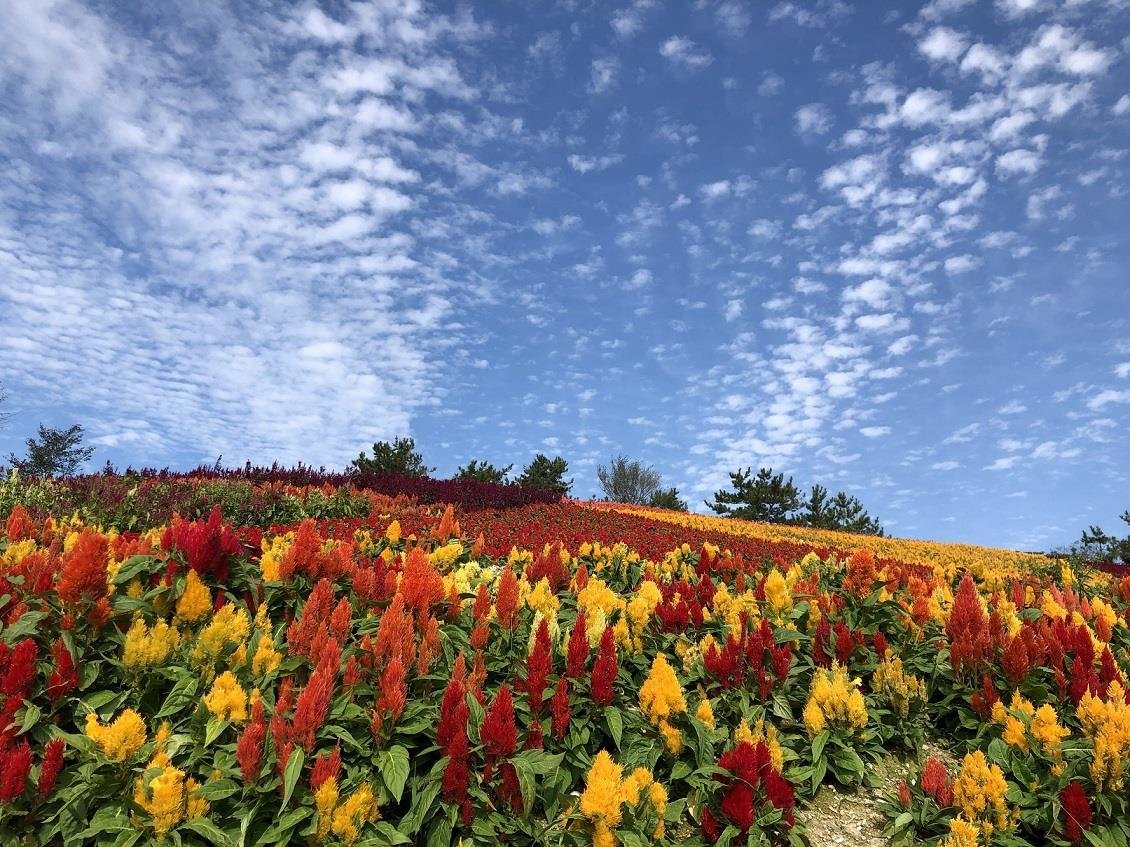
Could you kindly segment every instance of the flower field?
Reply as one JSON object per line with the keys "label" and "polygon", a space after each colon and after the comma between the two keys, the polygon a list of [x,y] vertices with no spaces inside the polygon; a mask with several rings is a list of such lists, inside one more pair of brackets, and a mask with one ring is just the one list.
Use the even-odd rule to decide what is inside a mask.
{"label": "flower field", "polygon": [[[850,535],[602,503],[560,502],[504,486],[352,480],[243,473],[122,479],[106,474],[62,484],[8,480],[0,490],[0,843],[11,844],[486,845],[805,844],[801,811],[824,782],[850,787],[872,779],[871,764],[894,752],[918,762],[915,775],[883,801],[893,840],[953,845],[1127,844],[1130,831],[1129,579],[1009,551]],[[921,755],[926,737],[944,739],[957,765]]]}

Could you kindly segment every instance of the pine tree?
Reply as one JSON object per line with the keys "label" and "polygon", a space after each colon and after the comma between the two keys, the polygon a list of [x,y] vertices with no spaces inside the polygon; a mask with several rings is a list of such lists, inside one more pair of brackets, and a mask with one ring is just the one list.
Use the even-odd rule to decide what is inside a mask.
{"label": "pine tree", "polygon": [[573,483],[572,479],[566,480],[564,476],[568,470],[568,462],[560,456],[550,459],[540,452],[523,470],[517,481],[519,485],[532,488],[547,490],[563,495],[567,495]]}
{"label": "pine tree", "polygon": [[372,457],[367,456],[364,451],[351,463],[350,470],[357,473],[380,475],[397,475],[419,477],[426,477],[435,469],[425,466],[421,453],[415,449],[414,439],[397,437],[393,442],[380,441],[373,444]]}
{"label": "pine tree", "polygon": [[481,462],[473,458],[468,464],[459,468],[453,478],[460,481],[469,481],[499,484],[505,483],[507,476],[513,468],[512,464],[502,468],[497,468],[491,463],[485,461]]}

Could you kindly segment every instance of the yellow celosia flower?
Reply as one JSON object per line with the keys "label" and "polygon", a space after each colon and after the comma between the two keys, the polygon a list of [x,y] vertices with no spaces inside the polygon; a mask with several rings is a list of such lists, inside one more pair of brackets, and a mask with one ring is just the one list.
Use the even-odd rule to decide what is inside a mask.
{"label": "yellow celosia flower", "polygon": [[609,829],[615,828],[621,822],[621,787],[622,767],[614,762],[610,754],[605,750],[600,750],[595,758],[586,778],[586,787],[581,796],[579,805],[581,813],[595,824],[602,824]]}
{"label": "yellow celosia flower", "polygon": [[983,751],[978,750],[965,756],[961,769],[953,784],[954,804],[967,821],[989,823],[998,830],[1011,829],[1015,824],[1015,818],[1010,814],[1005,801],[1007,786],[1003,773],[997,765],[988,762]]}
{"label": "yellow celosia flower", "polygon": [[365,782],[356,791],[338,805],[333,813],[332,832],[346,844],[352,844],[358,836],[360,828],[367,822],[376,821],[379,816],[377,801],[370,784]]}
{"label": "yellow celosia flower", "polygon": [[429,561],[438,571],[443,572],[449,570],[462,553],[463,549],[462,545],[457,541],[453,541],[443,546],[438,548],[429,555]]}
{"label": "yellow celosia flower", "polygon": [[634,596],[627,606],[626,612],[635,632],[640,633],[646,628],[655,609],[662,601],[662,594],[656,583],[650,580],[645,580],[638,587]]}
{"label": "yellow celosia flower", "polygon": [[248,719],[248,705],[247,694],[230,671],[225,671],[214,682],[210,690],[204,697],[204,703],[209,712],[218,719],[239,723]]}
{"label": "yellow celosia flower", "polygon": [[203,817],[208,813],[210,806],[209,802],[200,794],[201,785],[193,778],[188,778],[185,783],[185,788],[187,797],[185,818],[188,820]]}
{"label": "yellow celosia flower", "polygon": [[1092,778],[1098,787],[1116,791],[1123,788],[1125,762],[1130,756],[1130,706],[1125,701],[1125,690],[1118,681],[1110,683],[1106,702],[1088,692],[1081,700],[1076,712],[1086,736],[1092,741],[1093,749],[1090,769]]}
{"label": "yellow celosia flower", "polygon": [[126,709],[107,725],[102,725],[94,712],[87,715],[85,731],[87,736],[91,738],[107,757],[115,761],[122,761],[130,757],[145,744],[147,735],[145,724],[140,715],[132,709]]}
{"label": "yellow celosia flower", "polygon": [[625,601],[601,579],[593,577],[589,579],[586,585],[577,595],[578,608],[585,611],[586,617],[593,616],[598,609],[603,613],[606,620],[612,617],[614,612],[624,609]]}
{"label": "yellow celosia flower", "polygon": [[979,843],[980,828],[959,817],[955,817],[949,821],[950,832],[943,843],[943,847],[978,847]]}
{"label": "yellow celosia flower", "polygon": [[219,657],[226,648],[245,642],[250,632],[250,621],[246,610],[233,604],[227,604],[220,609],[198,635],[193,657],[197,661],[213,661]]}
{"label": "yellow celosia flower", "polygon": [[398,520],[393,520],[388,527],[385,534],[386,539],[390,545],[395,545],[400,542],[402,530]]}
{"label": "yellow celosia flower", "polygon": [[141,617],[136,617],[126,635],[123,654],[123,662],[126,667],[133,670],[165,664],[180,643],[179,632],[162,620],[158,620],[150,630]]}
{"label": "yellow celosia flower", "polygon": [[912,704],[925,701],[926,693],[924,682],[916,676],[904,670],[902,659],[889,655],[879,663],[873,674],[871,682],[872,690],[886,699],[896,713],[903,719],[907,718]]}
{"label": "yellow celosia flower", "polygon": [[333,820],[333,811],[336,807],[339,795],[336,777],[330,777],[325,780],[314,793],[315,807],[318,815],[316,840],[321,843],[329,833]]}
{"label": "yellow celosia flower", "polygon": [[686,712],[686,702],[679,682],[674,670],[668,662],[665,653],[658,653],[653,661],[650,671],[640,690],[639,699],[640,708],[654,725],[674,715]]}
{"label": "yellow celosia flower", "polygon": [[715,720],[713,710],[709,698],[704,695],[700,690],[700,701],[696,709],[695,716],[699,721],[711,729],[715,729]]}
{"label": "yellow celosia flower", "polygon": [[809,733],[813,737],[827,727],[855,732],[866,727],[868,715],[863,697],[857,685],[848,678],[846,669],[834,662],[831,669],[817,669],[814,674],[807,703],[803,711],[803,718]]}
{"label": "yellow celosia flower", "polygon": [[1029,729],[1032,735],[1040,744],[1044,754],[1057,761],[1062,757],[1061,746],[1064,739],[1070,736],[1070,730],[1059,724],[1057,715],[1053,707],[1049,704],[1044,704],[1038,708],[1032,717]]}
{"label": "yellow celosia flower", "polygon": [[[543,577],[538,582],[529,592],[525,598],[527,606],[536,612],[541,612],[544,618],[555,617],[560,603],[550,586],[547,578]],[[527,581],[521,581],[528,585]]]}
{"label": "yellow celosia flower", "polygon": [[259,640],[257,647],[252,659],[252,673],[257,677],[262,677],[277,670],[281,663],[283,657],[281,652],[275,649],[272,639],[266,635],[262,635]]}
{"label": "yellow celosia flower", "polygon": [[294,531],[281,536],[276,536],[269,540],[265,537],[261,543],[260,569],[263,580],[267,582],[275,582],[280,580],[280,564],[284,556],[290,548],[295,538]]}
{"label": "yellow celosia flower", "polygon": [[195,622],[203,618],[212,610],[213,604],[210,591],[199,578],[196,571],[190,569],[186,578],[185,587],[176,605],[176,619],[190,623]]}
{"label": "yellow celosia flower", "polygon": [[783,618],[792,610],[793,604],[792,595],[784,577],[775,567],[770,572],[766,578],[764,585],[764,593],[767,606],[772,615],[779,619]]}
{"label": "yellow celosia flower", "polygon": [[159,765],[160,770],[147,780],[146,775],[152,773],[158,760],[156,757],[144,775],[135,781],[134,802],[147,813],[156,836],[161,838],[184,819],[186,808],[185,772],[169,764]]}

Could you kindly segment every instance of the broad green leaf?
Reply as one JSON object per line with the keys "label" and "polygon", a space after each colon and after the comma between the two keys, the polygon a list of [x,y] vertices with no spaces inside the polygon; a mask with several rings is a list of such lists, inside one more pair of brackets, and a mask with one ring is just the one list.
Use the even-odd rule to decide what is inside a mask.
{"label": "broad green leaf", "polygon": [[154,565],[159,563],[155,556],[135,555],[126,560],[119,569],[112,582],[116,585],[121,585],[126,583],[143,572],[147,573],[154,569]]}
{"label": "broad green leaf", "polygon": [[418,792],[414,792],[412,803],[408,813],[401,820],[397,828],[404,834],[409,836],[413,835],[420,829],[429,813],[436,807],[436,801],[442,786],[441,778],[434,778],[428,780]]}
{"label": "broad green leaf", "polygon": [[304,752],[300,749],[293,749],[285,767],[283,784],[284,792],[280,811],[285,810],[300,776],[304,762]]}
{"label": "broad green leaf", "polygon": [[210,746],[229,725],[228,721],[210,718],[206,725],[204,743],[204,747]]}
{"label": "broad green leaf", "polygon": [[411,839],[395,829],[392,825],[385,821],[379,821],[375,824],[376,836],[373,840],[377,844],[392,847],[396,845],[411,844]]}
{"label": "broad green leaf", "polygon": [[46,613],[38,611],[28,611],[21,615],[15,623],[4,629],[2,634],[4,641],[10,645],[23,638],[34,635],[38,632],[40,621],[46,617]]}
{"label": "broad green leaf", "polygon": [[609,707],[605,712],[605,720],[609,733],[615,744],[618,750],[620,749],[623,726],[623,721],[622,716],[619,710],[613,707]]}
{"label": "broad green leaf", "polygon": [[189,830],[206,839],[207,843],[221,847],[228,847],[232,842],[228,835],[221,830],[206,818],[195,818],[184,823],[181,828]]}
{"label": "broad green leaf", "polygon": [[384,784],[396,802],[400,803],[410,772],[409,751],[402,746],[394,745],[386,750],[378,751],[377,756],[377,764]]}
{"label": "broad green leaf", "polygon": [[161,708],[155,716],[155,719],[171,716],[181,711],[191,704],[198,703],[197,693],[199,684],[197,678],[186,673],[174,686],[167,696]]}
{"label": "broad green leaf", "polygon": [[42,714],[41,710],[37,706],[29,702],[24,706],[22,719],[18,722],[18,730],[17,735],[21,735],[27,732],[37,724]]}

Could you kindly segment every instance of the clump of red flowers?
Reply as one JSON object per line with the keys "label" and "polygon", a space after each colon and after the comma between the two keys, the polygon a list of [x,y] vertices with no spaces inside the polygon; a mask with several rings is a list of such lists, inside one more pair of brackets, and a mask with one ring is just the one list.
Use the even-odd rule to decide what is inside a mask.
{"label": "clump of red flowers", "polygon": [[230,559],[240,552],[241,544],[238,536],[229,525],[223,523],[220,507],[214,506],[207,521],[187,521],[176,514],[163,534],[161,545],[164,550],[175,550],[183,554],[190,569],[202,574],[209,574],[221,583],[227,579]]}
{"label": "clump of red flowers", "polygon": [[1062,805],[1064,814],[1064,837],[1073,844],[1080,844],[1084,837],[1084,832],[1091,828],[1092,820],[1092,811],[1090,802],[1083,787],[1077,782],[1072,781],[1060,791],[1060,801]]}
{"label": "clump of red flowers", "polygon": [[727,825],[739,829],[742,841],[754,826],[766,803],[783,812],[783,821],[786,827],[793,826],[795,799],[793,787],[772,765],[770,751],[764,742],[743,741],[719,758],[718,766],[730,772],[728,776],[718,777],[724,789],[717,806],[717,814],[711,806],[704,808],[701,825],[708,842],[715,843]]}

